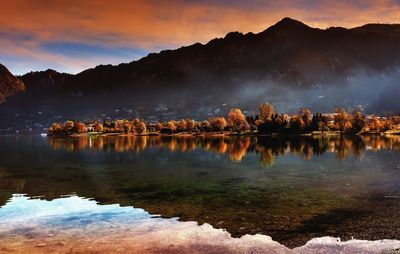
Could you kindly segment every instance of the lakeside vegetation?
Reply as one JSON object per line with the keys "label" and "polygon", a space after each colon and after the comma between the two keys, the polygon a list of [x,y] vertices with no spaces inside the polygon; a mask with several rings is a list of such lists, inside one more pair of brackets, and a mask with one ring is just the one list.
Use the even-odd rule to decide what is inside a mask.
{"label": "lakeside vegetation", "polygon": [[356,109],[349,113],[344,108],[336,108],[333,113],[317,113],[313,114],[309,109],[304,108],[300,108],[297,114],[291,115],[277,112],[272,104],[264,103],[259,106],[259,113],[254,116],[246,116],[240,109],[236,108],[231,109],[226,119],[224,116],[217,117],[213,117],[203,121],[198,121],[191,119],[172,120],[164,122],[149,122],[136,118],[131,120],[123,119],[86,122],[74,121],[70,120],[63,123],[53,123],[48,129],[48,134],[54,136],[63,136],[84,135],[88,134],[97,135],[199,135],[203,134],[222,135],[252,135],[259,134],[263,135],[286,134],[313,134],[317,135],[348,134],[377,134],[381,133],[394,134],[400,134],[400,115],[387,117],[383,117],[372,115],[364,115],[360,109]]}

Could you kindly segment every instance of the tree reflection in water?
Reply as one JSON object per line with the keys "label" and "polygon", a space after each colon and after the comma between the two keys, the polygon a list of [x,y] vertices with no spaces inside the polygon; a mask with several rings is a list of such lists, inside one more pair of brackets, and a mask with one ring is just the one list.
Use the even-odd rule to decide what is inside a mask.
{"label": "tree reflection in water", "polygon": [[304,159],[309,160],[314,156],[318,156],[327,153],[335,153],[338,160],[342,160],[350,156],[361,158],[366,150],[379,151],[377,150],[386,149],[400,151],[400,137],[396,136],[389,137],[379,136],[323,137],[257,137],[253,136],[229,137],[170,137],[158,136],[154,137],[140,136],[128,136],[106,137],[97,137],[54,138],[49,138],[49,144],[56,149],[64,149],[68,151],[76,151],[88,149],[103,151],[113,150],[119,152],[134,152],[139,153],[147,149],[166,149],[173,152],[189,152],[198,149],[215,153],[227,154],[231,161],[240,162],[248,153],[255,153],[259,155],[262,166],[269,166],[273,165],[276,157],[291,154],[299,156]]}

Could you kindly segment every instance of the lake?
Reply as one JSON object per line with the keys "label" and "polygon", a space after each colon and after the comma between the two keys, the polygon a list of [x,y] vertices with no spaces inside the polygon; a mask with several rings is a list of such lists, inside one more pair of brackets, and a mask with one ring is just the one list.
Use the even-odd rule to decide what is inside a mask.
{"label": "lake", "polygon": [[[354,238],[370,240],[400,239],[400,137],[366,136],[312,138],[314,137],[148,137],[143,136],[59,138],[28,136],[2,136],[0,142],[0,251],[37,252],[71,248],[102,248],[101,251],[156,250],[174,253],[180,250],[186,252],[207,250],[207,246],[217,253],[226,252],[233,249],[247,251],[261,241],[276,253],[301,246],[313,238],[331,236],[347,240]],[[248,236],[257,234],[255,238]]]}

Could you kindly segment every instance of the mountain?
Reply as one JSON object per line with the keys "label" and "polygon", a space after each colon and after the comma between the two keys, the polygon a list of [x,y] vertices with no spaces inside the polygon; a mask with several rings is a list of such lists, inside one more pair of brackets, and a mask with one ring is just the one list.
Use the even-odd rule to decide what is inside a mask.
{"label": "mountain", "polygon": [[13,95],[17,93],[25,90],[25,86],[23,82],[10,73],[9,71],[4,65],[0,64],[0,103],[5,102],[7,97]]}
{"label": "mountain", "polygon": [[335,27],[324,29],[312,28],[299,21],[285,18],[258,34],[234,32],[229,33],[223,38],[214,39],[203,45],[199,43],[173,50],[165,50],[158,53],[152,53],[139,60],[114,66],[110,65],[101,65],[74,75],[60,73],[50,70],[43,72],[32,72],[20,77],[27,87],[26,92],[12,98],[0,106],[0,113],[7,112],[10,121],[18,122],[22,115],[31,122],[27,125],[38,124],[38,119],[50,121],[72,118],[85,119],[89,118],[120,117],[136,116],[154,119],[166,119],[176,117],[187,117],[204,118],[212,115],[226,114],[230,107],[241,107],[247,111],[256,110],[258,104],[264,101],[272,102],[282,111],[295,112],[298,107],[305,106],[318,111],[329,111],[335,106],[347,107],[364,106],[368,113],[399,112],[400,106],[397,98],[400,96],[398,80],[400,76],[400,40],[399,25],[379,24],[370,24],[350,29]]}
{"label": "mountain", "polygon": [[[286,18],[259,34],[233,32],[228,34],[223,38],[214,39],[205,45],[199,43],[174,50],[166,50],[156,54],[151,54],[137,61],[116,66],[108,65],[101,65],[72,76],[65,86],[66,90],[80,90],[88,92],[97,92],[103,90],[110,90],[123,86],[133,87],[138,86],[142,89],[148,87],[160,88],[160,84],[173,83],[178,86],[187,81],[198,80],[198,74],[212,78],[253,80],[272,79],[276,81],[300,82],[301,85],[312,85],[318,83],[321,79],[321,73],[328,76],[324,78],[336,79],[350,73],[361,66],[374,70],[381,71],[399,64],[400,51],[398,45],[400,38],[399,25],[386,25],[372,24],[352,29],[336,28],[331,28],[324,30],[312,28],[298,21]],[[22,77],[23,80],[34,77],[35,73],[31,73]],[[39,80],[42,73],[38,72]]]}

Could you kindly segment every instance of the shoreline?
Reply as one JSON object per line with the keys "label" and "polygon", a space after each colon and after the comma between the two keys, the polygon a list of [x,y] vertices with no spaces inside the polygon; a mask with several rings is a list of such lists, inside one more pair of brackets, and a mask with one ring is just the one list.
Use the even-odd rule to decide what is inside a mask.
{"label": "shoreline", "polygon": [[395,136],[400,135],[400,131],[371,132],[349,133],[341,133],[338,131],[315,131],[307,133],[278,133],[262,134],[257,131],[251,132],[236,133],[236,132],[225,131],[223,132],[182,132],[169,134],[156,132],[151,132],[139,134],[137,133],[98,133],[94,132],[84,133],[75,133],[67,135],[52,135],[46,134],[46,136],[51,137],[65,138],[72,137],[131,137],[135,136],[137,137],[144,136],[148,137],[152,136],[171,137],[221,137],[244,136],[249,136],[272,137],[322,137],[355,136]]}

